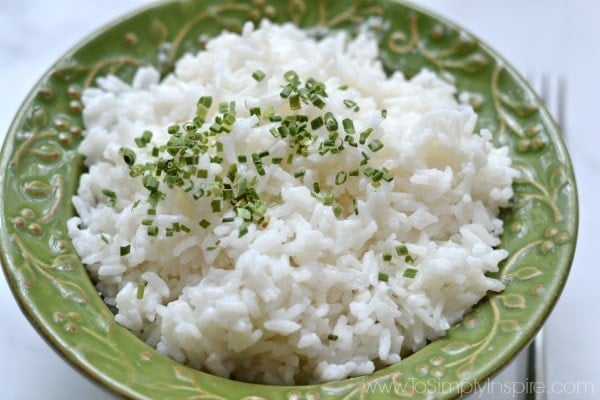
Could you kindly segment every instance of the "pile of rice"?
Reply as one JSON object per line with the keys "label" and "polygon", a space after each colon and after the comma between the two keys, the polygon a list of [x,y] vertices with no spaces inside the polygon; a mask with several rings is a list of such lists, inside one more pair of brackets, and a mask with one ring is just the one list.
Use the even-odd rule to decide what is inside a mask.
{"label": "pile of rice", "polygon": [[[98,80],[98,87],[83,92],[85,136],[79,148],[90,171],[82,175],[77,195],[72,200],[79,215],[68,222],[69,235],[108,304],[117,308],[116,320],[163,353],[176,360],[223,377],[272,384],[292,384],[329,381],[373,372],[441,336],[489,291],[501,291],[504,284],[485,275],[496,270],[508,252],[497,248],[502,230],[499,209],[509,204],[515,173],[506,147],[494,148],[489,131],[475,132],[476,112],[455,100],[456,88],[426,69],[408,81],[400,72],[387,77],[378,59],[377,41],[365,31],[352,40],[345,33],[333,33],[318,41],[292,24],[279,25],[263,22],[258,29],[248,23],[241,34],[224,33],[208,42],[205,51],[181,58],[172,74],[160,81],[158,72],[150,67],[139,68],[131,85],[111,75]],[[174,188],[157,208],[158,237],[150,237],[142,222],[148,215],[147,191],[137,178],[132,178],[119,150],[123,146],[136,150],[138,160],[149,160],[151,148],[168,141],[167,126],[193,119],[199,96],[212,95],[216,103],[236,100],[237,121],[224,143],[225,163],[233,163],[237,154],[268,150],[272,153],[291,151],[248,111],[252,107],[274,106],[280,113],[290,114],[288,101],[280,96],[284,72],[294,70],[304,80],[311,77],[327,84],[327,108],[340,120],[351,117],[359,131],[370,127],[385,147],[370,155],[369,165],[390,170],[394,179],[377,187],[363,173],[338,186],[332,182],[337,171],[361,164],[361,149],[349,147],[337,155],[295,157],[292,164],[265,164],[265,175],[257,177],[256,190],[268,204],[266,228],[250,225],[248,233],[239,238],[240,218],[222,224],[223,213],[214,213],[208,204]],[[345,208],[341,217],[311,194],[315,181],[332,192]],[[138,148],[133,142],[145,129],[155,133],[149,146]],[[163,230],[177,221],[192,228],[167,238]],[[413,261],[397,256],[394,248],[405,244]],[[111,207],[102,191],[108,187],[116,193],[116,204]],[[221,165],[200,160],[212,175],[221,173]],[[313,117],[324,111],[306,106],[300,111]],[[267,76],[259,83],[251,75],[260,68]],[[349,98],[360,106],[359,112],[343,104]],[[404,277],[407,267],[417,269],[415,277]],[[204,218],[213,224],[207,230],[197,224]],[[342,199],[356,198],[357,213],[352,211],[352,204]],[[127,244],[131,252],[122,256],[119,250]],[[299,168],[305,170],[304,177],[293,177]],[[249,166],[245,173],[257,175]],[[139,285],[146,286],[140,298]]]}

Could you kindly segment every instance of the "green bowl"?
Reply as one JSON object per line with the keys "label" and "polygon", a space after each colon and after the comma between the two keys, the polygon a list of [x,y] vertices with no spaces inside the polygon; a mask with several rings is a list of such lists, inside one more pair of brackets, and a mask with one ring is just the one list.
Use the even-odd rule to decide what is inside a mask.
{"label": "green bowl", "polygon": [[[9,283],[25,315],[55,349],[90,378],[124,397],[174,399],[332,399],[451,398],[474,388],[507,363],[533,338],[559,297],[570,268],[576,241],[578,214],[576,186],[571,164],[558,128],[526,82],[502,58],[466,31],[440,18],[402,2],[357,0],[257,0],[251,1],[177,0],[162,2],[128,15],[90,36],[61,58],[39,81],[21,107],[9,131],[1,153],[0,235],[3,267]],[[402,70],[409,78],[425,66],[455,81],[460,92],[467,92],[479,116],[479,127],[492,130],[496,143],[508,145],[516,167],[521,173],[514,185],[515,195],[512,208],[504,213],[505,230],[502,246],[511,253],[496,276],[506,283],[506,291],[489,295],[443,337],[396,364],[366,376],[318,385],[282,387],[242,383],[221,378],[186,367],[158,353],[115,322],[113,315],[97,293],[67,235],[66,220],[74,214],[70,201],[83,168],[77,149],[82,133],[81,92],[99,76],[114,73],[129,81],[138,65],[152,64],[166,74],[180,55],[203,48],[199,37],[214,36],[225,30],[239,31],[245,21],[267,18],[280,22],[288,20],[305,27],[323,26],[335,29],[355,30],[363,20],[375,16],[383,20],[386,28],[380,32],[381,59],[387,71]],[[172,43],[167,50],[159,44]]]}

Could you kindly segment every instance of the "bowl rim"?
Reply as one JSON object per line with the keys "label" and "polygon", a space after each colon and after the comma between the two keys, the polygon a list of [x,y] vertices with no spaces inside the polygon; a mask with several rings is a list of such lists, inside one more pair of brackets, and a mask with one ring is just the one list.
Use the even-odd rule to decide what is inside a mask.
{"label": "bowl rim", "polygon": [[[9,268],[13,262],[4,250],[12,246],[11,238],[6,234],[9,218],[5,214],[4,195],[0,205],[0,249],[0,261],[6,280],[21,311],[39,334],[68,364],[105,390],[135,399],[141,395],[122,383],[108,378],[100,371],[84,363],[65,347],[63,343],[41,321],[30,298],[19,289]],[[579,227],[579,215],[578,194],[574,168],[562,135],[558,126],[546,108],[542,106],[539,110],[540,118],[549,129],[549,135],[556,146],[554,151],[568,168],[569,182],[572,192],[573,206],[569,215],[569,225],[573,227],[571,248],[564,258],[565,269],[557,281],[557,287],[549,301],[537,312],[542,316],[537,318],[536,328],[521,337],[510,353],[505,354],[501,361],[493,363],[493,368],[487,370],[474,377],[478,381],[482,381],[498,372],[533,339],[538,331],[551,314],[566,284],[575,254]],[[9,168],[8,159],[14,148],[13,140],[20,120],[22,120],[35,99],[41,85],[61,63],[64,59],[69,58],[100,36],[143,12],[156,9],[168,4],[181,3],[181,0],[160,0],[133,9],[96,28],[75,43],[48,68],[36,82],[20,105],[16,114],[10,124],[0,152],[0,161],[3,169],[0,175],[0,187],[4,187],[6,178],[4,167]],[[527,81],[520,73],[497,52],[469,30],[449,19],[412,1],[398,0],[386,0],[414,10],[459,32],[464,32],[476,39],[480,48],[503,66],[517,83],[535,96],[538,104],[544,104]],[[322,385],[308,385],[299,387],[318,386]],[[263,385],[250,384],[257,387]]]}

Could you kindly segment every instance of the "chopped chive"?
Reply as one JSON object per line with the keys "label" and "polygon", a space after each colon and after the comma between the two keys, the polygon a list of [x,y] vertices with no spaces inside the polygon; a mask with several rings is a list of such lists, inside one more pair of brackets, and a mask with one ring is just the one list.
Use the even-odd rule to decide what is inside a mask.
{"label": "chopped chive", "polygon": [[223,223],[227,223],[235,221],[235,218],[233,217],[226,217],[222,218],[221,222]]}
{"label": "chopped chive", "polygon": [[353,170],[349,172],[348,175],[352,177],[356,177],[359,176],[359,170]]}
{"label": "chopped chive", "polygon": [[384,252],[382,256],[383,261],[384,261],[388,262],[392,260],[392,254],[388,252]]}
{"label": "chopped chive", "polygon": [[347,174],[346,171],[341,171],[336,174],[335,181],[336,185],[341,185],[346,182],[347,178]]}
{"label": "chopped chive", "polygon": [[388,282],[389,280],[389,275],[385,273],[381,272],[379,272],[378,276],[378,280],[382,282]]}
{"label": "chopped chive", "polygon": [[360,145],[365,144],[366,140],[373,131],[373,128],[368,128],[360,133],[359,136],[359,143],[362,144]]}
{"label": "chopped chive", "polygon": [[283,157],[273,157],[271,160],[272,163],[276,165],[279,164],[281,164],[283,160]]}
{"label": "chopped chive", "polygon": [[326,127],[329,132],[337,131],[338,129],[338,123],[334,115],[330,112],[326,112],[324,116],[324,120],[325,124]]}
{"label": "chopped chive", "polygon": [[352,199],[353,207],[353,208],[355,215],[358,215],[359,213],[358,207],[358,203],[356,199],[354,198]]}
{"label": "chopped chive", "polygon": [[348,99],[347,99],[343,101],[343,102],[346,107],[350,109],[353,109],[354,112],[356,112],[360,111],[360,108],[355,101]]}
{"label": "chopped chive", "polygon": [[239,163],[243,163],[247,162],[247,156],[243,154],[239,154],[237,157],[237,159]]}
{"label": "chopped chive", "polygon": [[274,116],[275,112],[275,110],[273,106],[269,106],[262,111],[262,115],[264,119],[265,120],[269,120]]}
{"label": "chopped chive", "polygon": [[259,69],[255,71],[252,74],[253,80],[254,78],[257,82],[261,82],[264,79],[266,75],[265,72]]}
{"label": "chopped chive", "polygon": [[211,107],[213,102],[213,98],[210,96],[203,96],[201,97],[200,97],[197,103],[197,104],[202,106],[206,108],[210,108]]}
{"label": "chopped chive", "polygon": [[211,201],[211,208],[213,212],[220,212],[221,210],[221,201],[217,199],[218,200],[215,200]]}
{"label": "chopped chive", "polygon": [[143,299],[145,290],[145,284],[141,284],[141,283],[137,286],[136,297],[139,300]]}
{"label": "chopped chive", "polygon": [[231,164],[228,169],[227,176],[228,179],[232,182],[234,181],[236,176],[238,172],[237,168],[237,164]]}
{"label": "chopped chive", "polygon": [[318,194],[321,191],[320,186],[318,182],[314,182],[313,185],[313,191]]}
{"label": "chopped chive", "polygon": [[347,134],[354,134],[355,132],[355,130],[354,125],[352,120],[348,118],[347,118],[343,120],[342,123],[344,130]]}
{"label": "chopped chive", "polygon": [[131,248],[129,244],[128,245],[120,247],[120,255],[123,256],[124,256],[130,253],[130,250]]}
{"label": "chopped chive", "polygon": [[105,234],[101,234],[101,239],[104,243],[108,244],[109,243],[109,239],[108,238]]}
{"label": "chopped chive", "polygon": [[274,127],[269,130],[272,136],[276,138],[281,136],[281,135],[278,129]]}
{"label": "chopped chive", "polygon": [[348,85],[343,85],[338,88],[338,89],[342,91],[348,90]]}
{"label": "chopped chive", "polygon": [[151,225],[153,226],[148,226],[147,230],[147,234],[150,236],[157,236],[159,231],[158,227],[155,225]]}
{"label": "chopped chive", "polygon": [[102,192],[107,198],[107,202],[106,203],[108,207],[114,207],[116,204],[117,196],[115,192],[109,189],[103,189]]}
{"label": "chopped chive", "polygon": [[385,109],[381,111],[381,115],[383,119],[384,117],[384,119],[388,117],[387,116],[388,113],[386,109]]}
{"label": "chopped chive", "polygon": [[326,193],[314,193],[313,196],[320,202],[325,205],[329,206],[333,204],[333,194],[329,192],[324,192]]}
{"label": "chopped chive", "polygon": [[208,171],[204,169],[198,169],[196,173],[196,177],[199,178],[203,179],[207,178],[208,174]]}
{"label": "chopped chive", "polygon": [[145,130],[142,135],[143,136],[134,139],[134,141],[139,148],[143,148],[151,141],[153,133],[149,130]]}
{"label": "chopped chive", "polygon": [[284,87],[280,93],[280,96],[283,98],[288,98],[291,94],[293,90],[293,88],[289,85],[288,85]]}
{"label": "chopped chive", "polygon": [[150,208],[149,210],[148,208],[147,215],[156,215],[157,212],[155,208]]}
{"label": "chopped chive", "polygon": [[305,171],[303,170],[299,171],[297,171],[294,173],[294,177],[297,178],[303,177],[305,175]]}
{"label": "chopped chive", "polygon": [[327,340],[333,341],[337,341],[339,337],[337,337],[339,336],[332,333],[330,333],[327,338],[329,339]]}
{"label": "chopped chive", "polygon": [[324,120],[322,116],[319,116],[311,121],[311,127],[313,130],[317,130],[318,129],[324,125]]}
{"label": "chopped chive", "polygon": [[180,227],[181,231],[182,231],[186,233],[189,233],[191,230],[187,225],[183,224],[182,223]]}
{"label": "chopped chive", "polygon": [[312,104],[316,107],[320,109],[322,109],[324,108],[326,104],[321,98],[317,97],[316,97],[312,100]]}
{"label": "chopped chive", "polygon": [[238,238],[239,238],[243,236],[248,233],[248,225],[246,224],[242,225],[241,225],[238,232]]}
{"label": "chopped chive", "polygon": [[363,166],[367,164],[370,158],[364,151],[361,151],[361,154],[363,158],[360,163],[361,166]]}
{"label": "chopped chive", "polygon": [[202,188],[200,188],[193,193],[193,197],[196,201],[197,200],[205,195],[205,190]]}
{"label": "chopped chive", "polygon": [[252,107],[254,108],[250,108],[249,112],[252,117],[252,115],[260,117],[261,115],[261,111],[260,107]]}
{"label": "chopped chive", "polygon": [[220,114],[224,114],[228,112],[230,108],[230,104],[226,102],[220,102],[218,106],[218,111]]}
{"label": "chopped chive", "polygon": [[336,218],[339,218],[341,215],[343,211],[343,208],[341,206],[337,206],[333,208],[333,211]]}
{"label": "chopped chive", "polygon": [[377,170],[371,167],[367,167],[363,172],[365,176],[370,177],[372,177],[377,171]]}
{"label": "chopped chive", "polygon": [[154,220],[152,219],[143,219],[141,223],[141,224],[145,226],[149,226],[153,224],[154,222]]}
{"label": "chopped chive", "polygon": [[374,152],[376,152],[382,149],[384,146],[382,142],[376,139],[373,139],[368,145],[369,149]]}
{"label": "chopped chive", "polygon": [[238,216],[246,221],[248,221],[252,220],[252,215],[251,211],[245,208],[239,207],[236,211],[236,212]]}
{"label": "chopped chive", "polygon": [[408,268],[404,271],[403,275],[404,277],[409,278],[411,279],[415,277],[418,271],[417,269],[413,268]]}
{"label": "chopped chive", "polygon": [[138,207],[141,201],[140,199],[136,200],[132,205],[132,209],[134,209]]}
{"label": "chopped chive", "polygon": [[222,193],[222,199],[226,201],[233,200],[233,190],[231,189],[224,189]]}
{"label": "chopped chive", "polygon": [[115,192],[109,189],[105,189],[107,188],[103,189],[102,188],[102,193],[107,197],[111,198],[115,198],[117,197]]}
{"label": "chopped chive", "polygon": [[189,192],[193,189],[193,185],[192,181],[187,181],[183,184],[182,189],[185,193]]}
{"label": "chopped chive", "polygon": [[149,190],[149,191],[154,192],[158,189],[159,185],[159,181],[151,175],[145,175],[142,181],[144,187]]}
{"label": "chopped chive", "polygon": [[413,257],[410,255],[406,255],[405,258],[405,262],[408,263],[413,263],[414,261]]}
{"label": "chopped chive", "polygon": [[116,193],[113,191],[109,189],[103,189],[102,192],[105,196],[112,199],[116,199],[117,197]]}
{"label": "chopped chive", "polygon": [[301,109],[300,95],[296,94],[289,97],[289,101],[290,109],[293,110],[297,110]]}
{"label": "chopped chive", "polygon": [[287,158],[287,164],[291,164],[293,160],[294,156],[294,155],[290,153]]}
{"label": "chopped chive", "polygon": [[180,130],[180,129],[179,125],[170,125],[167,129],[168,134],[173,135],[179,132]]}
{"label": "chopped chive", "polygon": [[204,229],[208,228],[211,224],[208,220],[204,219],[199,222],[199,225]]}
{"label": "chopped chive", "polygon": [[408,249],[406,245],[402,244],[395,247],[398,256],[404,256],[408,255]]}
{"label": "chopped chive", "polygon": [[373,182],[377,182],[381,181],[384,175],[384,172],[381,170],[376,170],[376,171],[372,176],[372,178]]}
{"label": "chopped chive", "polygon": [[386,167],[382,168],[383,175],[382,179],[387,182],[391,182],[393,180],[393,176],[391,175],[389,169],[388,171]]}

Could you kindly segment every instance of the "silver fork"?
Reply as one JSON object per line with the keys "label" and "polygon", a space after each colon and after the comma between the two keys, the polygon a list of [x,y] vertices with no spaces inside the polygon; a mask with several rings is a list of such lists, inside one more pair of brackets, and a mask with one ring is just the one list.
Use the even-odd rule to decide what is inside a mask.
{"label": "silver fork", "polygon": [[[530,75],[528,79],[532,86],[537,92],[541,99],[561,130],[564,140],[567,139],[565,134],[566,88],[566,80],[562,77],[556,77],[552,78],[546,74],[539,75]],[[545,388],[546,384],[545,334],[543,326],[527,349],[527,372],[529,382],[541,383]],[[528,392],[526,398],[530,400],[547,400],[546,389],[539,392],[535,391]]]}

